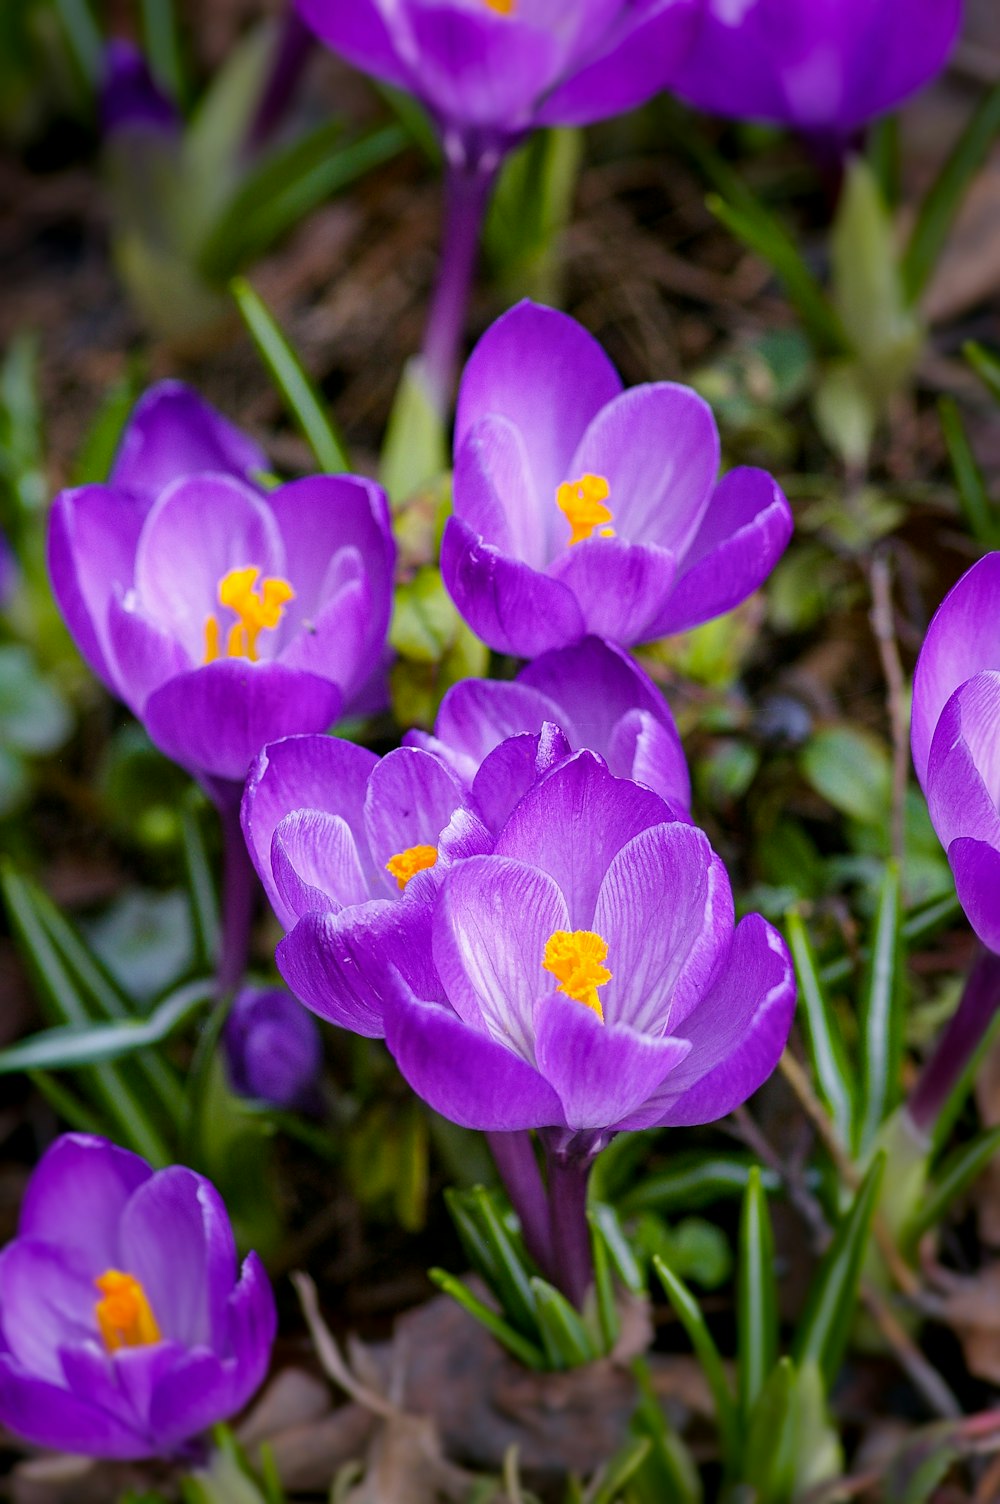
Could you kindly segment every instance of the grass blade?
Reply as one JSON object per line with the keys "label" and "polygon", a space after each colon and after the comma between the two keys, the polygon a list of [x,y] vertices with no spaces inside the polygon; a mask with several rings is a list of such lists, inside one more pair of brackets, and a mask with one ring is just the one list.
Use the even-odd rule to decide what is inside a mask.
{"label": "grass blade", "polygon": [[774,1239],[767,1201],[759,1169],[753,1167],[743,1202],[740,1225],[737,1304],[739,1405],[746,1424],[776,1360],[778,1340],[777,1296],[774,1269]]}
{"label": "grass blade", "polygon": [[674,1309],[686,1332],[698,1359],[713,1397],[723,1454],[730,1463],[738,1457],[740,1448],[740,1418],[718,1349],[708,1329],[696,1300],[686,1285],[657,1255],[653,1257],[653,1266]]}
{"label": "grass blade", "polygon": [[147,1018],[85,1025],[64,1025],[43,1031],[0,1051],[0,1075],[23,1071],[71,1069],[119,1059],[166,1040],[213,997],[212,979],[202,979],[177,989],[157,1005]]}
{"label": "grass blade", "polygon": [[799,982],[799,997],[803,1008],[808,1046],[819,1093],[829,1112],[843,1144],[851,1144],[856,1109],[852,1076],[839,1023],[825,993],[815,955],[800,913],[793,908],[786,917],[786,934]]}
{"label": "grass blade", "polygon": [[927,1188],[916,1217],[905,1229],[901,1245],[904,1255],[915,1249],[922,1236],[942,1219],[951,1205],[978,1177],[1000,1149],[1000,1126],[978,1133],[970,1142],[959,1147],[944,1163],[931,1185]]}
{"label": "grass blade", "polygon": [[547,1366],[543,1353],[474,1295],[458,1278],[439,1268],[433,1268],[428,1271],[429,1277],[435,1285],[452,1298],[487,1330],[521,1362],[536,1371],[544,1371]]}
{"label": "grass blade", "polygon": [[1000,359],[977,342],[969,341],[963,347],[963,353],[986,388],[1000,402]]}
{"label": "grass blade", "polygon": [[989,500],[982,475],[972,450],[956,403],[952,398],[944,397],[939,400],[939,412],[960,501],[971,534],[988,549],[995,545],[1000,528],[997,516]]}
{"label": "grass blade", "polygon": [[536,1302],[537,1324],[550,1367],[557,1369],[582,1366],[598,1356],[588,1330],[579,1314],[560,1291],[538,1276],[532,1278],[531,1285]]}
{"label": "grass blade", "polygon": [[870,1150],[883,1122],[898,1100],[903,1049],[903,992],[901,887],[898,865],[891,861],[886,868],[876,917],[866,984],[861,1005],[861,1111],[856,1127],[855,1147],[861,1156]]}

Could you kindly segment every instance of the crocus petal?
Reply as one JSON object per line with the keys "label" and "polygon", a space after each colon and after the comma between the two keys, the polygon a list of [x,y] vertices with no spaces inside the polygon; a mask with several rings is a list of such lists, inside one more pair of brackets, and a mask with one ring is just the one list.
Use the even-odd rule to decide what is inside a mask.
{"label": "crocus petal", "polygon": [[373,898],[371,874],[364,871],[353,832],[344,819],[319,810],[301,809],[285,817],[275,829],[271,850],[271,871],[282,910],[299,917],[308,912],[335,911]]}
{"label": "crocus petal", "polygon": [[443,580],[454,603],[473,631],[493,649],[527,659],[555,647],[560,647],[577,640],[586,630],[583,615],[574,594],[561,583],[502,553],[471,531],[456,515],[448,518],[443,535],[440,561]]}
{"label": "crocus petal", "polygon": [[233,478],[219,475],[196,475],[173,482],[158,498],[143,526],[135,555],[135,588],[140,610],[184,645],[193,663],[204,662],[206,654],[205,625],[208,617],[224,614],[218,600],[219,583],[228,572],[255,565],[264,577],[285,575],[284,546],[275,520],[265,501],[251,488]]}
{"label": "crocus petal", "polygon": [[763,583],[786,548],[793,530],[792,513],[785,497],[770,475],[761,470],[742,468],[731,471],[717,486],[696,536],[683,559],[668,602],[651,629],[655,637],[688,629],[726,612],[742,602]]}
{"label": "crocus petal", "polygon": [[111,484],[151,503],[172,481],[201,472],[217,472],[248,481],[269,468],[267,455],[248,437],[190,389],[178,381],[163,381],[149,388],[136,404],[122,437],[110,476]]}
{"label": "crocus petal", "polygon": [[536,1056],[538,1070],[558,1093],[568,1126],[574,1130],[605,1128],[615,1123],[643,1104],[690,1052],[691,1046],[685,1039],[645,1036],[625,1026],[602,1023],[592,1009],[556,991],[543,998],[536,1011]]}
{"label": "crocus petal", "polygon": [[526,794],[497,838],[496,853],[549,872],[567,901],[571,928],[591,929],[599,888],[614,856],[634,835],[669,818],[669,811],[658,796],[625,780],[615,779],[595,755],[584,750],[565,760]]}
{"label": "crocus petal", "polygon": [[315,913],[305,915],[277,947],[276,960],[280,973],[291,990],[311,1010],[328,1021],[366,1037],[380,1037],[384,1032],[385,975],[389,965],[400,967],[422,989],[434,986],[430,947],[430,906],[405,896],[397,900],[375,900],[337,914]]}
{"label": "crocus petal", "polygon": [[698,0],[662,0],[660,5],[647,12],[638,25],[627,22],[612,47],[601,51],[595,61],[573,74],[550,94],[538,114],[538,123],[557,125],[584,124],[631,110],[663,89],[669,74],[687,54],[702,12]]}
{"label": "crocus petal", "polygon": [[[673,383],[658,383],[632,387],[602,409],[589,425],[571,461],[567,480],[592,472],[607,479],[610,490],[607,504],[613,512],[616,535],[625,541],[652,543],[680,557],[691,545],[708,505],[719,466],[720,442],[711,408],[693,389]],[[570,555],[577,553],[581,544],[569,549]]]}
{"label": "crocus petal", "polygon": [[482,679],[465,679],[451,687],[442,700],[436,721],[434,738],[418,732],[407,732],[406,737],[408,744],[422,746],[447,762],[465,782],[471,784],[483,760],[508,737],[539,732],[546,721],[558,722],[561,718],[554,702],[546,695],[520,682],[505,682]]}
{"label": "crocus petal", "polygon": [[386,892],[399,893],[397,881],[386,869],[386,863],[397,854],[416,846],[437,846],[440,833],[448,824],[455,810],[466,803],[464,791],[455,776],[434,756],[417,748],[401,747],[389,752],[372,771],[365,799],[364,818],[373,860],[380,872]]}
{"label": "crocus petal", "polygon": [[210,1424],[229,1417],[235,1407],[230,1404],[232,1385],[223,1363],[215,1352],[200,1348],[195,1350],[183,1352],[175,1363],[161,1376],[151,1397],[150,1412],[150,1426],[163,1449],[204,1431]]}
{"label": "crocus petal", "polygon": [[260,1259],[255,1252],[250,1252],[244,1261],[236,1287],[230,1294],[227,1307],[228,1335],[234,1373],[234,1395],[239,1409],[266,1378],[271,1350],[277,1330],[277,1312],[272,1288]]}
{"label": "crocus petal", "polygon": [[[547,715],[546,719],[556,719],[578,748],[587,747],[602,754],[620,718],[635,709],[648,711],[672,728],[674,720],[662,694],[628,654],[615,644],[592,635],[569,647],[539,656],[519,673],[515,686],[531,688],[559,708],[559,716]],[[515,729],[535,730],[539,727],[526,725]]]}
{"label": "crocus petal", "polygon": [[254,758],[266,743],[296,733],[322,731],[339,717],[342,701],[339,687],[325,679],[272,662],[253,663],[236,658],[221,659],[173,679],[154,692],[145,706],[144,717],[150,737],[161,750],[190,771],[242,783]]}
{"label": "crocus petal", "polygon": [[595,537],[569,548],[551,567],[552,577],[571,590],[578,603],[588,631],[625,644],[645,641],[656,635],[653,626],[669,596],[676,571],[676,559],[670,551],[653,545],[623,542]]}
{"label": "crocus petal", "polygon": [[669,727],[648,712],[636,710],[623,717],[616,726],[606,753],[609,770],[616,776],[630,778],[649,787],[669,804],[675,814],[687,813],[691,797],[689,772],[676,728],[671,721]]}
{"label": "crocus petal", "polygon": [[949,699],[936,726],[926,776],[927,803],[936,833],[946,849],[957,837],[973,837],[1000,849],[1000,813],[997,806],[1000,788],[1000,671],[982,671],[961,685]]}
{"label": "crocus petal", "polygon": [[225,1341],[225,1306],[236,1277],[236,1249],[231,1227],[219,1194],[205,1178],[186,1168],[175,1166],[158,1171],[134,1194],[123,1213],[120,1231],[122,1267],[139,1279],[144,1288],[163,1335],[188,1347],[205,1345],[217,1348]]}
{"label": "crocus petal", "polygon": [[128,598],[114,597],[109,603],[107,629],[110,660],[114,666],[114,677],[120,696],[137,717],[141,715],[148,696],[167,681],[191,669],[194,665],[183,647],[176,639],[144,617],[137,608],[133,591]]}
{"label": "crocus petal", "polygon": [[107,640],[108,607],[117,590],[127,590],[133,584],[135,552],[149,503],[107,486],[94,485],[62,492],[56,497],[51,510],[47,543],[48,569],[56,602],[81,653],[97,676],[115,692],[120,692]]}
{"label": "crocus petal", "polygon": [[338,738],[314,735],[290,737],[267,745],[255,761],[247,781],[241,812],[242,826],[250,854],[277,916],[286,929],[294,925],[297,915],[285,906],[276,890],[271,869],[271,847],[275,830],[286,816],[299,809],[313,809],[345,819],[361,849],[363,867],[368,861],[367,840],[361,816],[369,777],[379,758],[367,749]]}
{"label": "crocus petal", "polygon": [[[538,499],[553,506],[558,485],[573,478],[568,469],[577,444],[591,419],[622,390],[619,376],[598,342],[567,314],[525,300],[497,319],[478,342],[464,370],[458,398],[454,448],[459,454],[469,429],[486,413],[506,418],[521,434],[529,457]],[[455,494],[456,515],[463,516],[460,496]]]}
{"label": "crocus petal", "polygon": [[602,991],[603,1012],[608,1023],[624,1023],[642,1034],[682,1033],[684,1020],[697,1007],[733,937],[734,904],[726,870],[711,848],[706,836],[692,825],[676,822],[644,830],[623,846],[609,866],[597,898],[593,927],[609,944],[607,964],[613,975]]}
{"label": "crocus petal", "polygon": [[548,514],[555,510],[537,496],[534,477],[522,434],[507,417],[488,413],[472,424],[455,456],[453,491],[456,501],[456,509],[466,527],[505,554],[519,559],[534,569],[544,569],[550,554],[550,535],[554,530],[554,518]]}
{"label": "crocus petal", "polygon": [[535,1069],[514,1052],[477,1029],[470,1027],[443,1005],[419,1001],[408,989],[397,983],[386,1011],[386,1042],[405,1079],[422,1100],[460,1126],[491,1132],[513,1131],[541,1126],[565,1126],[565,1121],[557,1095]]}
{"label": "crocus petal", "polygon": [[62,1374],[58,1347],[67,1342],[81,1343],[96,1337],[95,1305],[99,1297],[93,1279],[110,1266],[88,1267],[75,1249],[20,1236],[0,1252],[0,1327],[4,1345],[26,1370],[49,1381],[58,1382]]}
{"label": "crocus petal", "polygon": [[995,847],[971,838],[961,837],[952,842],[948,848],[948,857],[955,879],[958,898],[972,927],[985,946],[993,952],[1000,954],[1000,854]]}
{"label": "crocus petal", "polygon": [[373,0],[353,0],[350,5],[331,5],[328,0],[297,0],[296,10],[326,45],[357,67],[389,83],[405,89],[414,89],[415,83],[404,61],[399,55],[378,4]]}
{"label": "crocus petal", "polygon": [[133,1193],[152,1173],[143,1158],[95,1136],[74,1133],[61,1136],[45,1153],[32,1175],[23,1199],[18,1230],[20,1236],[59,1246],[65,1242],[67,1228],[73,1228],[73,1246],[82,1263],[99,1273],[109,1267],[116,1267],[119,1259],[118,1226],[123,1209]]}
{"label": "crocus petal", "polygon": [[527,125],[533,103],[557,72],[560,51],[554,34],[518,22],[517,16],[499,17],[486,5],[462,10],[451,4],[427,1],[409,8],[415,71],[419,72],[421,90],[436,115],[445,123],[471,127],[492,127],[511,134]]}
{"label": "crocus petal", "polygon": [[126,1417],[111,1414],[65,1388],[24,1372],[8,1354],[0,1353],[0,1422],[14,1433],[34,1445],[54,1450],[113,1459],[141,1459],[154,1454],[155,1447],[128,1424]]}
{"label": "crocus petal", "polygon": [[469,859],[453,868],[444,883],[434,917],[433,950],[435,966],[445,992],[456,1013],[473,1029],[485,1030],[530,1062],[533,1058],[534,1011],[538,998],[550,989],[551,975],[542,968],[546,944],[553,933],[571,928],[567,906],[555,882],[544,873],[521,863],[488,856]]}
{"label": "crocus petal", "polygon": [[788,952],[779,934],[758,915],[748,915],[737,926],[728,960],[716,975],[709,993],[684,1022],[683,1029],[692,1051],[639,1111],[632,1113],[617,1126],[624,1129],[658,1126],[689,1126],[713,1121],[728,1114],[752,1095],[774,1070],[786,1043],[795,1010],[795,978]]}
{"label": "crocus petal", "polygon": [[1000,551],[986,555],[966,573],[944,599],[931,621],[920,653],[914,677],[911,737],[914,766],[922,786],[926,789],[928,760],[935,729],[949,698],[960,685],[982,670],[1000,670],[1000,612],[996,609],[1000,596]]}
{"label": "crocus petal", "polygon": [[571,752],[569,743],[559,728],[546,722],[538,734],[509,737],[491,752],[484,761],[473,783],[472,796],[477,809],[489,831],[496,832],[505,823],[524,794],[546,773]]}

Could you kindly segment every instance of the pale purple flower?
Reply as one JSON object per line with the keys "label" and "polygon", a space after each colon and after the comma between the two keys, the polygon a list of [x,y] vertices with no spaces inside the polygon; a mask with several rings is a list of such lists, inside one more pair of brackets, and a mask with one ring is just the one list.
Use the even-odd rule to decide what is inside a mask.
{"label": "pale purple flower", "polygon": [[222,1040],[230,1086],[237,1095],[270,1103],[277,1107],[313,1112],[319,1108],[322,1064],[322,1043],[314,1020],[283,987],[244,986],[236,995],[226,1019]]}
{"label": "pale purple flower", "polygon": [[959,899],[977,935],[990,950],[1000,954],[1000,552],[986,555],[963,576],[937,609],[921,649],[914,677],[911,738],[914,766],[927,799],[931,819],[952,867]]}
{"label": "pale purple flower", "polygon": [[561,1133],[568,1152],[587,1157],[619,1129],[708,1122],[725,1115],[751,1095],[773,1070],[786,1041],[794,1009],[796,984],[781,936],[757,914],[734,925],[733,899],[725,869],[700,830],[677,819],[654,792],[613,776],[594,754],[582,751],[560,762],[523,797],[489,852],[454,864],[445,875],[432,915],[432,951],[439,984],[422,994],[399,977],[386,1007],[386,1041],[409,1084],[436,1110],[463,1126],[502,1132],[541,1127]]}
{"label": "pale purple flower", "polygon": [[295,995],[321,1017],[366,1036],[382,1035],[383,980],[387,967],[396,966],[418,987],[427,986],[429,907],[445,870],[455,858],[489,848],[489,833],[471,808],[469,796],[453,773],[437,758],[418,748],[398,748],[381,760],[368,750],[337,738],[301,735],[266,746],[250,772],[243,803],[243,827],[249,851],[278,919],[288,932],[276,951],[279,970]]}
{"label": "pale purple flower", "polygon": [[587,637],[570,647],[545,653],[524,667],[513,682],[468,678],[451,687],[442,701],[432,736],[418,730],[407,732],[405,742],[431,751],[446,762],[470,790],[489,824],[500,824],[512,808],[506,791],[502,809],[495,812],[489,791],[494,763],[480,781],[477,776],[486,759],[505,739],[516,738],[506,758],[523,757],[534,777],[533,758],[521,751],[524,736],[538,734],[547,722],[560,727],[571,749],[587,748],[598,753],[616,776],[631,778],[650,787],[671,805],[686,811],[690,803],[690,777],[677,729],[664,695],[626,652],[596,637]]}
{"label": "pale purple flower", "polygon": [[34,1172],[23,1202],[17,1236],[0,1254],[0,1422],[23,1439],[38,1446],[99,1457],[124,1459],[179,1455],[194,1437],[242,1409],[265,1379],[277,1324],[271,1288],[258,1257],[251,1252],[240,1269],[228,1216],[215,1188],[194,1171],[176,1166],[154,1172],[143,1159],[100,1138],[69,1133],[51,1145]]}
{"label": "pale purple flower", "polygon": [[576,642],[588,632],[627,646],[693,627],[736,606],[764,581],[788,542],[792,527],[789,505],[772,477],[758,469],[736,468],[719,481],[719,437],[710,408],[692,389],[672,383],[655,383],[625,390],[599,344],[573,319],[551,309],[525,301],[498,319],[479,342],[464,371],[459,394],[455,441],[454,514],[446,523],[440,560],[445,584],[469,626],[493,649],[526,658]]}
{"label": "pale purple flower", "polygon": [[79,648],[95,672],[138,716],[159,748],[204,781],[241,784],[253,757],[268,740],[291,733],[324,730],[350,709],[370,708],[373,688],[383,677],[395,555],[385,494],[373,483],[358,477],[325,475],[306,478],[264,493],[251,483],[267,462],[254,444],[185,389],[171,384],[148,393],[127,429],[109,483],[61,492],[53,505],[49,536],[49,563],[54,593]]}
{"label": "pale purple flower", "polygon": [[672,70],[668,87],[699,108],[728,117],[787,124],[810,134],[844,139],[874,117],[892,109],[941,70],[957,37],[962,15],[962,0],[706,0],[695,43]]}

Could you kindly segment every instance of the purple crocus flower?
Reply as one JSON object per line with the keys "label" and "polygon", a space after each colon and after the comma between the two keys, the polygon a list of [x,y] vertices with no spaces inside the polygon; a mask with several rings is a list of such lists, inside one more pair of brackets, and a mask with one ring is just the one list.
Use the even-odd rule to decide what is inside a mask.
{"label": "purple crocus flower", "polygon": [[418,988],[429,986],[428,915],[444,870],[455,858],[488,849],[489,836],[458,779],[438,758],[418,748],[399,748],[382,758],[349,742],[326,736],[291,737],[264,748],[250,773],[243,802],[243,827],[249,851],[275,912],[288,933],[277,949],[277,966],[294,994],[321,1017],[368,1037],[382,1035],[383,981],[387,966],[395,966]]}
{"label": "purple crocus flower", "polygon": [[314,1020],[283,987],[244,987],[237,993],[226,1019],[223,1042],[230,1085],[237,1095],[270,1103],[276,1107],[315,1111],[319,1106],[319,1084],[322,1067],[322,1044]]}
{"label": "purple crocus flower", "polygon": [[844,140],[869,120],[893,108],[941,70],[955,41],[961,21],[962,0],[786,0],[706,0],[696,42],[672,71],[668,85],[690,103],[713,114],[789,125],[809,134]]}
{"label": "purple crocus flower", "polygon": [[100,90],[99,105],[102,130],[107,135],[146,130],[180,138],[182,126],[181,117],[175,105],[158,87],[140,50],[125,40],[113,39],[106,45],[103,61],[104,71]]}
{"label": "purple crocus flower", "polygon": [[365,71],[420,98],[439,126],[450,160],[478,161],[496,157],[535,126],[580,124],[617,114],[638,105],[662,88],[672,66],[690,44],[699,7],[698,0],[350,0],[297,0],[299,12],[325,44]]}
{"label": "purple crocus flower", "polygon": [[277,1322],[272,1292],[259,1258],[252,1252],[239,1270],[231,1226],[218,1192],[201,1176],[179,1165],[154,1172],[143,1159],[100,1138],[71,1133],[53,1143],[34,1172],[23,1203],[17,1237],[0,1254],[0,1422],[33,1445],[100,1457],[126,1459],[178,1455],[197,1434],[240,1411],[265,1379]]}
{"label": "purple crocus flower", "polygon": [[772,477],[761,469],[737,468],[717,483],[719,438],[710,408],[693,390],[673,383],[655,383],[623,391],[620,379],[598,343],[574,319],[549,308],[524,301],[495,322],[478,343],[466,367],[459,391],[455,444],[454,511],[444,530],[441,564],[445,584],[469,626],[492,648],[528,659],[593,633],[628,646],[695,626],[736,606],[764,581],[788,542],[792,527],[789,505]]}
{"label": "purple crocus flower", "polygon": [[[572,749],[587,748],[600,754],[613,774],[646,784],[677,809],[687,810],[690,802],[690,778],[676,725],[662,692],[624,651],[596,637],[587,637],[570,647],[545,653],[523,668],[512,683],[470,678],[451,687],[442,700],[433,736],[418,730],[407,732],[405,742],[432,751],[450,766],[476,798],[476,779],[483,761],[505,740],[538,734],[547,722],[559,726]],[[481,782],[478,792],[481,815],[485,790]]]}
{"label": "purple crocus flower", "polygon": [[990,951],[1000,954],[1000,649],[1000,553],[988,554],[969,570],[946,597],[933,618],[920,653],[914,677],[911,738],[914,765],[928,803],[932,823],[948,855],[960,901],[976,933]]}
{"label": "purple crocus flower", "polygon": [[741,1104],[772,1072],[786,1041],[794,1008],[796,984],[781,936],[757,914],[735,925],[732,895],[724,867],[701,831],[679,820],[653,791],[614,777],[595,754],[581,751],[560,762],[524,796],[497,837],[492,852],[455,863],[445,875],[432,917],[432,950],[439,985],[422,995],[400,978],[386,1012],[386,1041],[407,1081],[435,1110],[464,1126],[500,1133],[542,1127],[580,1158],[589,1156],[619,1129],[709,1122]]}
{"label": "purple crocus flower", "polygon": [[242,783],[251,760],[268,740],[288,733],[324,730],[344,712],[371,701],[371,684],[383,671],[395,554],[385,496],[365,478],[325,475],[298,480],[265,494],[247,481],[263,466],[257,448],[187,391],[172,385],[149,395],[130,424],[109,483],[61,492],[54,503],[49,534],[49,561],[54,593],[77,644],[92,668],[142,721],[159,748],[209,785]]}

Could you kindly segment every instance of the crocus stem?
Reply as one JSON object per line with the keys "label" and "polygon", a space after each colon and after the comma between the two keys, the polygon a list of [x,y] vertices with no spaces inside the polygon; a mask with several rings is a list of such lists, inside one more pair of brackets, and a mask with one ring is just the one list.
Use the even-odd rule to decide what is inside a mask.
{"label": "crocus stem", "polygon": [[590,1231],[586,1216],[588,1179],[594,1156],[569,1153],[547,1146],[547,1163],[551,1257],[551,1279],[574,1306],[580,1309],[593,1277]]}
{"label": "crocus stem", "polygon": [[929,1133],[987,1031],[1000,1005],[1000,956],[981,949],[971,968],[958,1008],[946,1026],[922,1072],[908,1103],[909,1113],[918,1128]]}
{"label": "crocus stem", "polygon": [[487,1141],[499,1174],[520,1222],[523,1239],[530,1255],[542,1270],[548,1275],[552,1263],[547,1196],[529,1130],[487,1133]]}
{"label": "crocus stem", "polygon": [[426,327],[422,355],[428,395],[443,421],[447,418],[457,369],[459,348],[465,326],[467,307],[484,214],[495,175],[495,169],[464,163],[452,163],[446,168],[444,237],[437,282]]}
{"label": "crocus stem", "polygon": [[217,975],[217,990],[220,996],[233,991],[241,981],[246,968],[253,915],[257,893],[257,877],[247,850],[240,823],[239,798],[217,801],[223,830],[223,873],[221,935]]}

